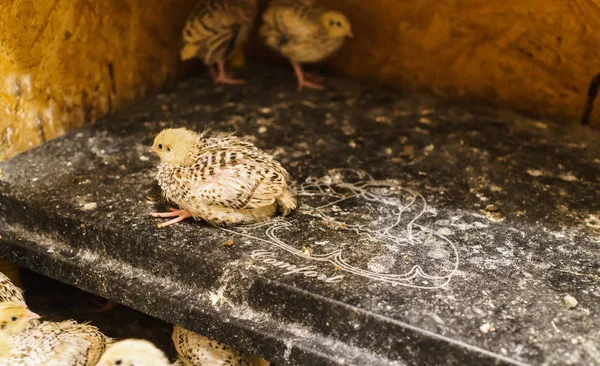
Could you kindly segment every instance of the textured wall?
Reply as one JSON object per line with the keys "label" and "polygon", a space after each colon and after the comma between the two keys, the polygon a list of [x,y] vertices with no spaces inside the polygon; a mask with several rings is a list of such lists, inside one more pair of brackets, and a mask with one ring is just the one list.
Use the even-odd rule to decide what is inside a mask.
{"label": "textured wall", "polygon": [[[353,22],[356,37],[350,47],[345,47],[332,64],[344,72],[365,79],[382,80],[389,84],[410,88],[426,89],[453,95],[483,100],[534,114],[573,122],[579,120],[585,104],[588,85],[594,74],[600,72],[600,3],[596,0],[376,0],[368,1],[326,0],[325,2],[346,12]],[[600,104],[592,116],[592,123],[600,125]]]}
{"label": "textured wall", "polygon": [[194,0],[165,1],[161,0],[14,0],[0,2],[0,77],[0,160],[56,137],[73,128],[160,88],[173,76],[177,61],[177,44],[182,24]]}
{"label": "textured wall", "polygon": [[[352,21],[356,37],[343,48],[330,64],[334,69],[356,78],[374,80],[401,87],[430,90],[450,95],[488,101],[537,115],[556,118],[571,122],[580,119],[589,81],[600,69],[600,4],[594,0],[489,0],[322,0],[326,4],[346,12]],[[25,150],[131,101],[158,90],[174,77],[177,70],[177,50],[180,30],[195,0],[14,0],[0,2],[0,22],[3,26],[0,41],[0,161]],[[600,111],[592,114],[592,123],[600,124]]]}

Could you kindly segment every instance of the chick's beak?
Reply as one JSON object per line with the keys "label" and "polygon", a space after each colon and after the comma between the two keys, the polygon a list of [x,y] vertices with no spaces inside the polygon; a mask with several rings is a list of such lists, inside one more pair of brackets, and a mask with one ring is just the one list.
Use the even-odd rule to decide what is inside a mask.
{"label": "chick's beak", "polygon": [[39,319],[41,318],[40,315],[39,315],[35,313],[30,310],[28,310],[23,318],[27,321],[35,319]]}
{"label": "chick's beak", "polygon": [[351,30],[349,30],[347,34],[348,38],[354,38],[353,34]]}
{"label": "chick's beak", "polygon": [[154,147],[150,147],[149,150],[150,153],[156,153],[156,149]]}

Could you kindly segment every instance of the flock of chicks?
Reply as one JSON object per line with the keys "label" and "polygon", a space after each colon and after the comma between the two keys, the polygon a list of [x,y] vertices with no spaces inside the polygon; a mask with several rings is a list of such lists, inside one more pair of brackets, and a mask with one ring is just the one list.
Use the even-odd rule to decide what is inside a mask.
{"label": "flock of chicks", "polygon": [[[127,339],[116,342],[91,325],[78,323],[72,320],[58,322],[40,321],[40,316],[29,310],[21,290],[15,286],[6,276],[0,273],[0,365],[7,366],[170,366],[168,358],[150,342],[140,339]],[[216,365],[247,366],[251,364],[247,357],[235,350],[175,325],[172,338],[180,359],[175,365],[198,366]]]}
{"label": "flock of chicks", "polygon": [[[340,12],[326,9],[318,5],[315,0],[271,0],[262,16],[262,23],[258,29],[258,33],[263,43],[289,59],[294,69],[298,82],[298,91],[305,87],[319,89],[324,89],[319,82],[320,77],[303,72],[301,64],[318,62],[324,60],[342,46],[346,38],[353,38],[349,19]],[[183,31],[184,44],[179,55],[182,60],[197,58],[202,59],[211,72],[216,83],[239,84],[245,81],[232,78],[226,71],[225,63],[232,51],[246,42],[250,35],[257,13],[257,0],[204,0],[198,4],[189,17]]]}

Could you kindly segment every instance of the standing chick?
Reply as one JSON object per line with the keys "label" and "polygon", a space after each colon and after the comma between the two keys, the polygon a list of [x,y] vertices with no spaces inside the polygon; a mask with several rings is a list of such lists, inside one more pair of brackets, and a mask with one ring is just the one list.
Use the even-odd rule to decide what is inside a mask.
{"label": "standing chick", "polygon": [[155,139],[151,151],[157,153],[161,160],[158,169],[157,179],[165,198],[178,205],[181,209],[165,213],[153,213],[153,217],[176,217],[157,226],[164,227],[181,221],[190,216],[217,225],[223,225],[263,221],[274,215],[279,206],[284,216],[288,214],[296,207],[296,201],[287,185],[288,173],[272,156],[257,148],[251,143],[230,135],[219,134],[208,137],[206,132],[199,134],[184,128],[164,129]]}
{"label": "standing chick", "polygon": [[[216,83],[235,84],[243,83],[243,80],[233,79],[225,73],[225,61],[235,48],[240,46],[248,39],[256,14],[256,0],[202,0],[191,13],[183,30],[183,37],[184,45],[179,55],[183,61],[194,58],[201,58],[210,69]],[[215,73],[212,68],[216,63],[218,71]]]}
{"label": "standing chick", "polygon": [[126,339],[115,343],[104,353],[96,366],[170,366],[169,361],[162,351],[155,347],[151,342],[140,339]]}
{"label": "standing chick", "polygon": [[50,366],[94,366],[105,349],[107,343],[113,341],[103,334],[95,327],[85,324],[80,324],[70,320],[61,322],[44,322],[37,327],[14,335],[8,338],[8,344],[3,347],[4,351],[0,356],[0,364],[4,366],[37,366],[41,365]]}
{"label": "standing chick", "polygon": [[187,330],[182,327],[175,325],[172,335],[172,339],[179,356],[179,360],[186,366],[199,366],[210,365],[219,366],[223,365],[234,366],[251,366],[250,362],[241,352],[221,343]]}
{"label": "standing chick", "polygon": [[298,92],[305,87],[320,89],[325,89],[322,85],[305,79],[310,75],[305,75],[302,70],[301,64],[318,62],[323,60],[340,48],[347,37],[352,38],[351,26],[347,17],[340,12],[325,9],[317,5],[314,0],[273,0],[262,15],[263,23],[259,29],[259,33],[264,43],[271,48],[279,52],[291,61],[298,80]]}

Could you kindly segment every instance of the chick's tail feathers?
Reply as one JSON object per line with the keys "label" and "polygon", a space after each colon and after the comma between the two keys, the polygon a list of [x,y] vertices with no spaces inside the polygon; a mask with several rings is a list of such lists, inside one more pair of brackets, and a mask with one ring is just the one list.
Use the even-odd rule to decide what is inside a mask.
{"label": "chick's tail feathers", "polygon": [[291,191],[286,189],[282,195],[277,198],[277,201],[279,205],[284,216],[287,216],[293,210],[297,207],[297,201],[296,199],[293,195]]}

